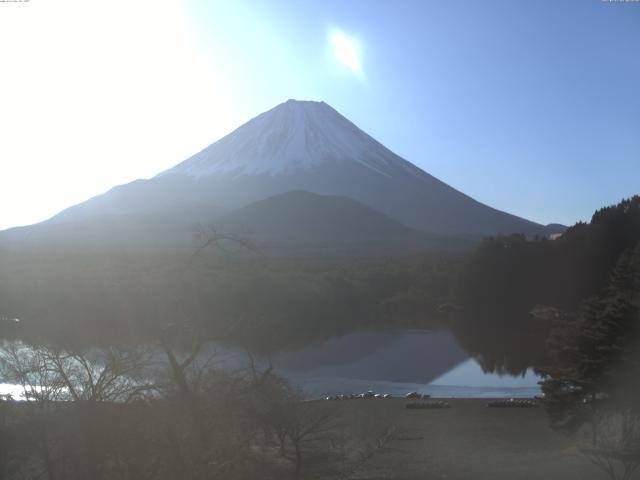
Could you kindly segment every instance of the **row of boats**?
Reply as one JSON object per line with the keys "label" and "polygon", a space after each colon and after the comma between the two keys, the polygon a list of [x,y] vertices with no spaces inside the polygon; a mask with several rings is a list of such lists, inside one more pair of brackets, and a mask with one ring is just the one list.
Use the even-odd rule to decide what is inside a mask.
{"label": "row of boats", "polygon": [[[381,399],[404,398],[408,400],[427,400],[431,399],[431,395],[413,391],[401,396],[394,397],[391,393],[378,393],[371,390],[361,393],[332,395],[324,397],[325,400],[330,401],[352,400],[363,399]],[[537,399],[518,399],[510,398],[490,401],[485,405],[490,408],[531,408],[540,406]],[[413,409],[451,408],[449,404],[443,401],[437,401],[417,402],[406,403],[406,408]]]}
{"label": "row of boats", "polygon": [[[326,396],[325,400],[329,401],[336,400],[365,399],[381,399],[402,398],[400,397],[395,397],[391,394],[387,393],[377,393],[371,390],[362,393],[352,394],[342,394],[330,396]],[[432,397],[428,394],[423,394],[416,392],[410,392],[403,396],[408,399],[427,399]]]}

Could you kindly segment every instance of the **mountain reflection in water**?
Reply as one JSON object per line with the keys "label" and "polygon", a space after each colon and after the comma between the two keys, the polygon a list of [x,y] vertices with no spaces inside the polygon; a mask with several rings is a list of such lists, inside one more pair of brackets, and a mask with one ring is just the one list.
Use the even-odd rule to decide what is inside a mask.
{"label": "mountain reflection in water", "polygon": [[390,331],[364,331],[356,332],[293,352],[281,352],[272,356],[272,364],[279,373],[298,384],[311,396],[331,395],[372,390],[385,393],[400,394],[415,390],[435,396],[478,397],[533,396],[539,394],[538,379],[531,370],[525,370],[524,374],[515,376],[483,371],[479,364],[460,347],[452,333],[448,331],[394,330]]}

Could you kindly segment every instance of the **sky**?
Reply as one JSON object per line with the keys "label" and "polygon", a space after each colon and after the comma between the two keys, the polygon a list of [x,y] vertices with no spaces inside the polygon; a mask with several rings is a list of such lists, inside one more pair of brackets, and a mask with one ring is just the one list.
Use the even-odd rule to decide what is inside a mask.
{"label": "sky", "polygon": [[150,177],[182,161],[260,113],[288,99],[323,100],[390,149],[455,188],[490,206],[545,224],[555,222],[569,224],[589,219],[594,210],[640,192],[640,2],[588,0],[378,1],[236,0],[232,1],[178,0],[150,1],[32,0],[0,4],[0,229],[37,222],[119,184]]}

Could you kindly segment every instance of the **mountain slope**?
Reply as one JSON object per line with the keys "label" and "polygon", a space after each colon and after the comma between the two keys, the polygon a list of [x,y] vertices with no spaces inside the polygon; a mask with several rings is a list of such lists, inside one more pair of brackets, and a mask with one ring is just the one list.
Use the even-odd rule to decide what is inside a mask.
{"label": "mountain slope", "polygon": [[[47,222],[30,226],[13,228],[0,232],[0,248],[25,251],[69,252],[86,253],[108,252],[113,253],[165,252],[188,249],[195,250],[198,246],[196,222],[190,220],[190,215],[181,216],[172,211],[170,215],[148,214],[103,214],[66,222]],[[212,214],[210,218],[218,218]]]}
{"label": "mountain slope", "polygon": [[373,239],[421,237],[421,234],[374,210],[346,197],[320,195],[302,191],[292,191],[262,200],[241,208],[221,218],[220,223],[225,230],[238,233],[245,232],[263,237],[270,238],[312,241],[364,241]]}
{"label": "mountain slope", "polygon": [[473,242],[447,238],[414,230],[348,197],[320,195],[302,191],[292,191],[265,199],[241,208],[221,218],[217,224],[226,232],[236,234],[243,238],[250,239],[273,250],[286,251],[322,251],[326,253],[352,252],[357,253],[371,253],[375,251],[392,251],[415,252],[436,248],[448,249],[469,247]]}
{"label": "mountain slope", "polygon": [[518,233],[546,235],[551,233],[547,227],[494,209],[478,202],[449,186],[393,153],[323,102],[296,101],[290,100],[260,115],[192,157],[151,179],[138,181],[115,188],[105,194],[66,210],[53,218],[51,222],[73,221],[102,214],[163,212],[173,207],[185,211],[191,205],[207,205],[232,210],[287,191],[302,190],[320,194],[345,196],[358,201],[414,229],[444,234],[465,234],[484,235],[502,233]]}

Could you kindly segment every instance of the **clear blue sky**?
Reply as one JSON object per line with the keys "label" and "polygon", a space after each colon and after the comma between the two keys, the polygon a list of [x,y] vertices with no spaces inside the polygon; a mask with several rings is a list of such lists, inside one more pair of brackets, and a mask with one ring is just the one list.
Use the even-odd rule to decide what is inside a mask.
{"label": "clear blue sky", "polygon": [[[599,0],[409,1],[220,1],[190,0],[159,8],[161,1],[118,7],[107,1],[109,12],[75,6],[73,25],[60,8],[42,15],[42,25],[31,31],[40,2],[0,7],[13,26],[14,46],[35,36],[34,47],[15,46],[13,99],[22,92],[27,100],[40,90],[44,101],[15,103],[16,112],[28,112],[21,126],[30,125],[30,135],[50,134],[45,151],[16,142],[12,150],[1,151],[0,177],[12,185],[12,201],[30,193],[29,171],[6,171],[7,158],[18,158],[21,165],[48,159],[49,164],[76,159],[61,171],[50,166],[40,192],[60,174],[76,177],[44,211],[33,202],[33,210],[0,217],[0,227],[35,221],[119,183],[151,175],[180,161],[257,114],[289,98],[324,100],[395,152],[454,187],[487,204],[542,223],[587,220],[595,209],[640,192],[640,2],[604,2]],[[69,40],[72,53],[56,62],[54,79],[33,68],[43,62],[42,43],[57,45],[58,37],[81,23],[85,28]],[[340,32],[353,42],[359,65],[358,73],[336,60],[330,32]],[[51,104],[59,91],[47,86],[57,79],[62,90],[80,76],[83,88],[68,89],[64,104]],[[6,137],[17,138],[15,118],[3,113]],[[81,52],[74,39],[92,48]],[[46,58],[68,51],[59,47]],[[37,125],[45,109],[47,121]]]}

